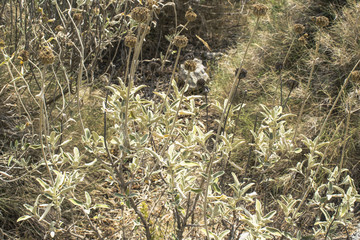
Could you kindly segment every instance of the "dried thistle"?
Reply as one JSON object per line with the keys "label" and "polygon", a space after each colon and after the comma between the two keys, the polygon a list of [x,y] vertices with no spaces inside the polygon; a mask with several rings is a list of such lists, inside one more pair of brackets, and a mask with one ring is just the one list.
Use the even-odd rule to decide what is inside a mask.
{"label": "dried thistle", "polygon": [[64,29],[65,28],[61,25],[57,25],[55,28],[55,31],[58,32],[62,32]]}
{"label": "dried thistle", "polygon": [[176,36],[173,41],[173,43],[176,47],[181,48],[183,48],[187,46],[188,42],[188,38],[186,36],[182,35],[178,36]]}
{"label": "dried thistle", "polygon": [[324,16],[319,16],[321,17],[316,17],[315,22],[317,26],[321,27],[325,27],[329,25],[329,20],[328,18]]}
{"label": "dried thistle", "polygon": [[137,42],[137,38],[134,35],[130,34],[129,36],[128,34],[125,38],[125,46],[130,47],[128,48],[133,48],[135,47]]}
{"label": "dried thistle", "polygon": [[29,60],[29,52],[26,50],[21,50],[19,53],[18,59],[19,59],[23,62],[25,62]]}
{"label": "dried thistle", "polygon": [[305,28],[305,26],[301,24],[294,24],[294,27],[293,28],[295,33],[300,34],[302,34],[304,32]]}
{"label": "dried thistle", "polygon": [[262,4],[254,4],[253,7],[253,14],[257,17],[261,17],[265,16],[268,9],[269,8]]}
{"label": "dried thistle", "polygon": [[133,9],[131,13],[131,17],[136,21],[140,23],[142,23],[146,21],[148,19],[150,10],[144,7],[137,7]]}
{"label": "dried thistle", "polygon": [[196,20],[197,16],[197,15],[190,6],[185,15],[185,17],[188,22],[192,22]]}
{"label": "dried thistle", "polygon": [[55,57],[50,47],[46,46],[47,47],[42,48],[39,53],[39,59],[41,63],[45,65],[52,64],[54,62],[55,58]]}
{"label": "dried thistle", "polygon": [[360,71],[356,70],[357,71],[353,71],[351,74],[351,80],[355,83],[357,84],[360,83]]}
{"label": "dried thistle", "polygon": [[186,62],[185,60],[184,66],[185,70],[187,70],[189,72],[194,72],[196,70],[197,64],[195,61],[191,60],[187,60]]}

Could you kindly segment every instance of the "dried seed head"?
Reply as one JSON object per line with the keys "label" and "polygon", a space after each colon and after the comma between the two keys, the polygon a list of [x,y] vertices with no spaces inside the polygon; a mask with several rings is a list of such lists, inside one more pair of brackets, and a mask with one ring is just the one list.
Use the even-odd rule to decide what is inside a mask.
{"label": "dried seed head", "polygon": [[275,68],[277,72],[281,72],[283,68],[283,63],[282,62],[278,62],[275,64]]}
{"label": "dried seed head", "polygon": [[199,87],[201,89],[205,86],[206,82],[205,80],[201,78],[201,79],[198,80],[196,84],[198,89]]}
{"label": "dried seed head", "polygon": [[4,48],[5,46],[5,41],[4,40],[0,38],[0,48]]}
{"label": "dried seed head", "polygon": [[21,50],[19,53],[19,54],[18,58],[23,62],[25,62],[29,60],[29,52],[25,50]]}
{"label": "dried seed head", "polygon": [[83,20],[83,16],[82,13],[75,13],[73,17],[75,22],[78,23],[82,21]]}
{"label": "dried seed head", "polygon": [[59,25],[55,27],[55,31],[58,32],[62,32],[64,29],[65,28],[61,25]]}
{"label": "dried seed head", "polygon": [[324,16],[319,16],[321,17],[316,17],[316,25],[320,27],[325,27],[329,25],[329,20],[328,18]]}
{"label": "dried seed head", "polygon": [[260,17],[265,16],[268,9],[269,8],[262,4],[254,4],[253,7],[253,13],[256,17]]}
{"label": "dried seed head", "polygon": [[183,48],[187,46],[188,42],[188,38],[186,36],[182,35],[178,36],[176,36],[173,41],[173,43],[176,47],[181,48]]}
{"label": "dried seed head", "polygon": [[[247,75],[247,70],[246,70],[242,68],[240,71],[239,75],[239,79],[242,79],[246,77]],[[235,77],[238,73],[239,69],[237,68],[235,72]]]}
{"label": "dried seed head", "polygon": [[294,24],[294,27],[293,28],[295,33],[300,34],[302,34],[304,32],[305,28],[305,26],[301,24]]}
{"label": "dried seed head", "polygon": [[197,14],[193,11],[191,7],[187,10],[187,11],[185,15],[185,17],[188,22],[192,22],[196,20],[197,16]]}
{"label": "dried seed head", "polygon": [[131,17],[136,21],[140,23],[142,23],[146,21],[148,19],[150,10],[144,7],[137,7],[133,9],[131,13]]}
{"label": "dried seed head", "polygon": [[186,62],[185,60],[184,66],[185,70],[187,70],[189,72],[194,72],[196,70],[197,64],[195,61],[191,60],[187,60]]}
{"label": "dried seed head", "polygon": [[127,35],[125,38],[125,46],[130,47],[128,48],[133,48],[135,47],[137,42],[137,38],[133,35],[129,34],[131,35]]}
{"label": "dried seed head", "polygon": [[351,74],[351,79],[353,82],[358,84],[359,82],[360,84],[360,71],[356,70],[357,71],[353,71]]}
{"label": "dried seed head", "polygon": [[51,49],[50,48],[50,47],[45,46],[47,47],[42,48],[39,53],[39,59],[41,63],[45,65],[52,64],[54,62],[55,58],[55,57]]}
{"label": "dried seed head", "polygon": [[307,43],[308,34],[306,32],[304,35],[299,38],[298,37],[298,41],[303,45],[306,45]]}

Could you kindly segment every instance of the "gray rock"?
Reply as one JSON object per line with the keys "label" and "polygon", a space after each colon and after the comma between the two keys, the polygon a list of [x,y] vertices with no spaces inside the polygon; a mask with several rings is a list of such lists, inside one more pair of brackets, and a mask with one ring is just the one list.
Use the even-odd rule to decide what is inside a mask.
{"label": "gray rock", "polygon": [[[197,63],[196,70],[193,72],[191,72],[189,77],[188,82],[191,88],[195,89],[198,88],[198,83],[205,84],[208,82],[209,78],[208,74],[206,72],[206,68],[202,63],[202,61],[196,58],[193,60]],[[182,64],[180,65],[179,74],[179,80],[183,82],[184,82],[187,80],[188,76],[188,71],[184,69],[184,64]]]}

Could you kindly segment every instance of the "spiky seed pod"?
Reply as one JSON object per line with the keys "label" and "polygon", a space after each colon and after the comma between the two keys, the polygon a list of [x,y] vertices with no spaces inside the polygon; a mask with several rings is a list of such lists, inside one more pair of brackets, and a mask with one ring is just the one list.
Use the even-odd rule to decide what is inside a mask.
{"label": "spiky seed pod", "polygon": [[73,17],[75,22],[78,23],[82,21],[83,20],[83,16],[82,13],[75,13]]}
{"label": "spiky seed pod", "polygon": [[4,48],[5,46],[5,41],[4,40],[0,38],[0,48]]}
{"label": "spiky seed pod", "polygon": [[51,47],[45,47],[41,49],[39,53],[39,59],[41,63],[45,65],[52,64],[54,62],[55,58],[55,57],[51,49],[49,48]]}
{"label": "spiky seed pod", "polygon": [[176,47],[181,48],[183,48],[187,46],[188,42],[188,38],[186,36],[182,35],[178,36],[176,36],[173,41],[173,43]]}
{"label": "spiky seed pod", "polygon": [[317,26],[321,27],[325,27],[329,25],[329,20],[328,18],[324,16],[319,16],[321,17],[316,17],[316,20],[315,21]]}
{"label": "spiky seed pod", "polygon": [[194,72],[196,69],[197,65],[195,61],[191,60],[187,60],[186,62],[185,60],[184,66],[185,70],[187,70],[189,72]]}
{"label": "spiky seed pod", "polygon": [[140,23],[142,23],[146,21],[148,19],[150,10],[144,7],[137,7],[133,9],[131,13],[131,17],[136,21]]}
{"label": "spiky seed pod", "polygon": [[185,17],[188,22],[192,22],[196,20],[197,16],[197,14],[191,9],[193,8],[189,8],[186,13],[185,16]]}
{"label": "spiky seed pod", "polygon": [[268,9],[269,8],[262,4],[254,4],[253,7],[253,14],[257,17],[261,17],[265,16]]}
{"label": "spiky seed pod", "polygon": [[55,31],[58,32],[62,32],[64,29],[65,28],[61,25],[57,25],[55,28]]}
{"label": "spiky seed pod", "polygon": [[137,42],[137,38],[133,35],[127,35],[125,38],[125,46],[130,47],[128,48],[133,48],[135,47]]}
{"label": "spiky seed pod", "polygon": [[25,62],[29,60],[29,52],[25,50],[21,50],[19,53],[19,57],[18,58],[23,62]]}
{"label": "spiky seed pod", "polygon": [[356,70],[357,71],[353,71],[351,74],[351,80],[355,83],[357,84],[360,83],[360,71]]}
{"label": "spiky seed pod", "polygon": [[302,34],[305,30],[305,26],[301,24],[294,24],[294,27],[293,28],[295,33],[300,34]]}

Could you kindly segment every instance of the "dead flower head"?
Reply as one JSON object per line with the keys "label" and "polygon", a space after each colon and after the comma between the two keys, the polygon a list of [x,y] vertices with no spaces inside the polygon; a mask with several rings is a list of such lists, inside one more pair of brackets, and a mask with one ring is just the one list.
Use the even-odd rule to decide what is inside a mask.
{"label": "dead flower head", "polygon": [[192,22],[196,20],[197,16],[197,15],[190,6],[185,15],[185,17],[188,22]]}
{"label": "dead flower head", "polygon": [[300,34],[302,34],[304,32],[305,28],[305,26],[301,24],[294,24],[294,27],[293,28],[295,33]]}
{"label": "dead flower head", "polygon": [[325,27],[329,25],[329,20],[328,18],[324,16],[319,16],[321,17],[316,17],[315,22],[317,26],[321,27]]}
{"label": "dead flower head", "polygon": [[148,19],[150,10],[148,8],[142,7],[136,7],[132,10],[131,15],[131,17],[136,21],[140,23],[142,23],[146,21]]}
{"label": "dead flower head", "polygon": [[184,64],[185,70],[187,70],[189,72],[194,72],[196,70],[196,66],[197,66],[196,62],[192,60],[187,60],[187,62],[186,60]]}
{"label": "dead flower head", "polygon": [[351,74],[351,79],[354,83],[359,84],[360,82],[360,71],[356,70],[357,71],[353,71]]}
{"label": "dead flower head", "polygon": [[55,57],[50,47],[46,46],[47,47],[42,48],[39,53],[39,59],[41,63],[45,65],[52,64],[54,62],[55,58]]}
{"label": "dead flower head", "polygon": [[125,38],[125,46],[130,47],[128,48],[133,48],[135,47],[137,42],[137,38],[133,35],[129,34],[131,35],[127,35]]}
{"label": "dead flower head", "polygon": [[76,23],[80,23],[83,19],[83,17],[82,13],[75,13],[73,16],[74,20]]}
{"label": "dead flower head", "polygon": [[55,31],[58,32],[62,32],[64,29],[65,28],[61,25],[57,25],[55,28]]}
{"label": "dead flower head", "polygon": [[268,9],[269,8],[262,4],[254,4],[253,7],[253,14],[257,17],[261,17],[265,16]]}
{"label": "dead flower head", "polygon": [[188,42],[188,38],[186,36],[182,35],[178,36],[176,36],[173,41],[173,43],[176,47],[181,48],[183,48],[187,46]]}

